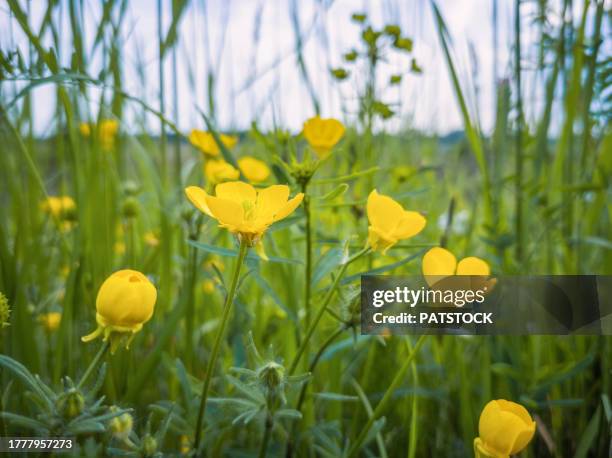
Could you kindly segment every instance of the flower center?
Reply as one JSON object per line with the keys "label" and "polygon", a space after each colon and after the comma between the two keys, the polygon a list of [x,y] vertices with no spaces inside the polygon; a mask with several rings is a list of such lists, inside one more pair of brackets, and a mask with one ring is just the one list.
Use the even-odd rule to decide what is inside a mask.
{"label": "flower center", "polygon": [[244,212],[244,219],[248,221],[255,219],[255,206],[253,202],[251,201],[243,201],[242,204]]}

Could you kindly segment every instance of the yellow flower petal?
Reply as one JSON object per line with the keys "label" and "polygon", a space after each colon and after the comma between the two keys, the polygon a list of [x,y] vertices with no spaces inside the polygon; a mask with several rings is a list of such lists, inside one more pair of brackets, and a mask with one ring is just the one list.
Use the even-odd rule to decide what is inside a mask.
{"label": "yellow flower petal", "polygon": [[206,198],[208,195],[205,190],[199,187],[195,186],[190,186],[185,189],[185,193],[187,197],[192,203],[197,208],[201,211],[209,216],[213,216],[206,202]]}
{"label": "yellow flower petal", "polygon": [[401,205],[391,198],[387,196],[379,194],[375,189],[368,195],[367,206],[367,214],[370,224],[375,227],[381,232],[390,233],[398,226],[398,223],[404,219],[405,212]]}
{"label": "yellow flower petal", "polygon": [[244,207],[239,203],[232,200],[207,195],[206,200],[207,205],[210,210],[213,217],[218,220],[221,225],[231,230],[235,230],[241,226],[244,220]]}
{"label": "yellow flower petal", "polygon": [[304,137],[309,144],[317,154],[323,158],[328,155],[331,150],[340,140],[344,134],[345,128],[341,122],[332,118],[324,119],[316,116],[309,119],[304,123],[303,130]]}
{"label": "yellow flower petal", "polygon": [[281,208],[275,213],[274,218],[275,222],[283,219],[295,211],[295,210],[301,203],[303,201],[304,195],[303,193],[299,193],[291,199]]}
{"label": "yellow flower petal", "polygon": [[454,275],[455,273],[457,262],[455,256],[449,251],[443,248],[438,247],[434,247],[425,254],[422,261],[422,271],[429,286],[433,285],[448,276]]}
{"label": "yellow flower petal", "polygon": [[238,160],[238,166],[244,175],[249,181],[257,183],[267,180],[270,175],[270,170],[264,162],[249,156],[245,156]]}
{"label": "yellow flower petal", "polygon": [[263,219],[269,218],[272,219],[279,210],[286,205],[290,192],[289,187],[285,185],[274,185],[267,188],[260,190],[257,197],[257,215]]}
{"label": "yellow flower petal", "polygon": [[215,187],[215,193],[218,198],[235,202],[242,206],[244,202],[250,202],[255,205],[257,194],[257,192],[253,186],[247,183],[239,181],[232,182],[228,182],[219,184]]}
{"label": "yellow flower petal", "polygon": [[495,456],[506,456],[519,453],[529,442],[532,438],[535,431],[536,426],[526,410],[521,406],[513,402],[502,400],[492,400],[484,407],[479,420],[479,436],[485,448]]}
{"label": "yellow flower petal", "polygon": [[467,275],[490,276],[490,268],[488,264],[483,260],[479,258],[475,257],[468,257],[461,260],[457,266],[456,275]]}
{"label": "yellow flower petal", "polygon": [[400,221],[398,225],[393,232],[393,236],[399,239],[403,239],[412,237],[416,235],[421,232],[424,228],[426,224],[426,220],[420,213],[412,211],[405,211],[403,217]]}

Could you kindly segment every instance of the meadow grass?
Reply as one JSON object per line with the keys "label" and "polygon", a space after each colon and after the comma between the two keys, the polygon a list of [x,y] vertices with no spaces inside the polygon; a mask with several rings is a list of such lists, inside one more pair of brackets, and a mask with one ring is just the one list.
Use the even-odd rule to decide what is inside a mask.
{"label": "meadow grass", "polygon": [[[612,168],[609,87],[610,56],[600,56],[607,12],[602,1],[562,2],[558,27],[516,16],[515,31],[540,27],[549,37],[537,78],[546,100],[536,119],[525,116],[521,46],[515,42],[512,75],[498,84],[496,122],[491,136],[484,133],[468,101],[471,89],[458,70],[442,7],[431,1],[432,16],[465,129],[452,141],[409,129],[390,134],[376,128],[390,113],[377,94],[381,39],[369,37],[364,19],[363,59],[368,76],[359,91],[359,114],[329,158],[319,163],[315,176],[303,175],[308,149],[302,137],[278,129],[240,131],[238,146],[226,148],[219,135],[212,89],[199,123],[212,133],[225,161],[233,165],[245,154],[264,160],[273,172],[265,184],[287,184],[306,195],[303,205],[292,215],[270,227],[263,240],[269,261],[239,248],[233,236],[191,205],[183,193],[186,185],[212,186],[203,177],[201,156],[177,127],[180,111],[176,88],[180,22],[194,5],[189,1],[157,2],[159,62],[156,76],[142,74],[142,85],[173,80],[172,93],[161,90],[156,105],[125,90],[120,34],[127,2],[106,1],[92,42],[85,46],[83,2],[49,2],[42,23],[34,30],[22,1],[7,0],[12,25],[27,37],[25,48],[2,42],[0,80],[0,288],[11,307],[10,326],[1,329],[2,435],[41,435],[69,431],[81,437],[81,453],[88,456],[127,453],[137,456],[194,454],[194,444],[208,456],[470,456],[482,407],[492,399],[506,398],[526,406],[537,423],[536,437],[523,456],[609,456],[612,425],[610,336],[436,336],[413,338],[360,335],[359,326],[359,277],[367,273],[420,275],[422,255],[433,246],[446,246],[459,257],[474,255],[486,260],[495,274],[612,274],[610,175]],[[127,349],[106,356],[98,344],[79,342],[94,327],[96,294],[103,280],[122,267],[148,274],[159,292],[154,315]],[[367,250],[366,199],[374,187],[427,217],[427,226],[417,237],[398,243],[385,255]],[[57,113],[53,129],[44,137],[34,131],[35,87],[53,86]],[[88,424],[70,426],[65,405],[80,402],[74,388],[87,387]],[[320,106],[299,38],[294,53],[314,108]],[[41,210],[41,202],[62,194],[74,198],[74,210],[54,215]],[[109,422],[128,412],[134,417],[133,433],[127,441],[114,436]],[[88,57],[101,48],[105,66],[101,75],[88,75]],[[119,128],[109,145],[101,131],[104,120],[117,120]],[[43,326],[40,318],[51,311],[62,313],[58,327]],[[105,404],[121,407],[112,413],[94,407],[98,392]],[[551,127],[551,110],[561,110],[561,129]],[[212,65],[206,84],[210,90],[217,79]],[[52,429],[42,413],[56,412]],[[127,111],[139,113],[134,123],[125,122]],[[70,20],[63,26],[55,19],[61,12]],[[90,123],[89,136],[79,131],[81,123]],[[70,35],[71,49],[64,49],[63,34]],[[232,277],[235,262],[242,266],[241,275]],[[105,362],[101,370],[92,365],[98,356]],[[294,19],[296,37],[305,35]],[[58,59],[71,55],[69,68]],[[162,63],[172,58],[172,73]],[[387,52],[404,52],[389,44]],[[24,383],[32,395],[22,395]]]}

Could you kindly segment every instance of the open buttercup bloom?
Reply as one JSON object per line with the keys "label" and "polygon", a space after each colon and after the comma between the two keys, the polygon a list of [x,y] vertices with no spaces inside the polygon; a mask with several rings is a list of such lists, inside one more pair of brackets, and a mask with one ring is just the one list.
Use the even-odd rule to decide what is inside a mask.
{"label": "open buttercup bloom", "polygon": [[208,183],[215,185],[227,181],[233,181],[238,179],[240,175],[240,172],[230,164],[223,160],[212,159],[214,160],[207,160],[204,166],[204,174]]}
{"label": "open buttercup bloom", "polygon": [[[189,139],[192,145],[199,149],[203,154],[211,156],[220,156],[221,151],[212,133],[195,129],[193,129],[189,135]],[[222,134],[218,134],[219,139],[227,149],[232,149],[238,141],[238,137]]]}
{"label": "open buttercup bloom", "polygon": [[401,240],[407,239],[416,235],[422,231],[426,224],[426,219],[418,212],[405,210],[401,205],[390,197],[385,195],[380,194],[374,189],[367,198],[367,215],[370,224],[368,230],[368,242],[371,248],[375,251],[380,251],[384,254],[390,248]]}
{"label": "open buttercup bloom", "polygon": [[332,118],[322,118],[316,116],[307,120],[303,126],[303,136],[320,159],[326,158],[330,153],[333,148],[341,139],[345,132],[345,127],[339,120]]}
{"label": "open buttercup bloom", "polygon": [[479,424],[479,436],[474,441],[474,449],[477,458],[505,458],[517,454],[523,450],[533,438],[536,428],[536,424],[532,419],[527,410],[521,404],[501,399],[488,402],[480,415]]}
{"label": "open buttercup bloom", "polygon": [[204,189],[194,186],[186,187],[185,192],[188,198],[199,210],[218,221],[221,227],[225,228],[238,236],[240,240],[245,240],[251,248],[256,245],[270,225],[289,216],[302,202],[304,196],[302,192],[289,200],[290,190],[287,185],[273,185],[263,189],[256,189],[250,184],[239,181],[218,184],[215,189],[215,196],[209,195]]}
{"label": "open buttercup bloom", "polygon": [[426,281],[429,286],[435,285],[444,279],[453,276],[465,276],[482,277],[482,281],[478,281],[474,279],[475,284],[470,285],[479,289],[485,287],[490,290],[495,284],[497,280],[488,278],[491,274],[491,270],[489,264],[480,258],[476,257],[467,257],[458,262],[456,258],[449,250],[439,247],[434,247],[425,254],[422,261],[422,271]]}
{"label": "open buttercup bloom", "polygon": [[99,121],[99,126],[92,125],[88,123],[80,123],[79,129],[82,135],[86,137],[91,136],[92,130],[98,129],[98,138],[103,149],[107,150],[112,149],[119,127],[118,121],[113,119],[104,119]]}
{"label": "open buttercup bloom", "polygon": [[259,183],[263,182],[269,178],[270,174],[270,170],[266,163],[262,161],[249,156],[245,156],[237,160],[238,166],[245,177],[250,181],[254,183]]}
{"label": "open buttercup bloom", "polygon": [[104,340],[111,338],[111,350],[114,351],[121,340],[127,336],[126,349],[135,334],[141,330],[144,324],[152,317],[157,296],[157,290],[145,275],[138,271],[126,269],[115,272],[104,281],[98,292],[96,303],[96,319],[98,326],[94,332],[81,338],[85,343],[103,335]]}

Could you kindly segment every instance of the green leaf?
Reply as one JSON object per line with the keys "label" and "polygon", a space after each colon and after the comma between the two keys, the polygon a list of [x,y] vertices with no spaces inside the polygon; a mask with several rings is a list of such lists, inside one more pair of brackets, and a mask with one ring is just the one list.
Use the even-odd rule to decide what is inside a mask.
{"label": "green leaf", "polygon": [[594,443],[596,445],[601,419],[601,406],[598,407],[581,436],[577,446],[574,458],[586,458]]}
{"label": "green leaf", "polygon": [[326,276],[335,270],[342,262],[344,258],[345,250],[344,248],[331,248],[320,257],[315,265],[311,281],[312,287],[313,288]]}

